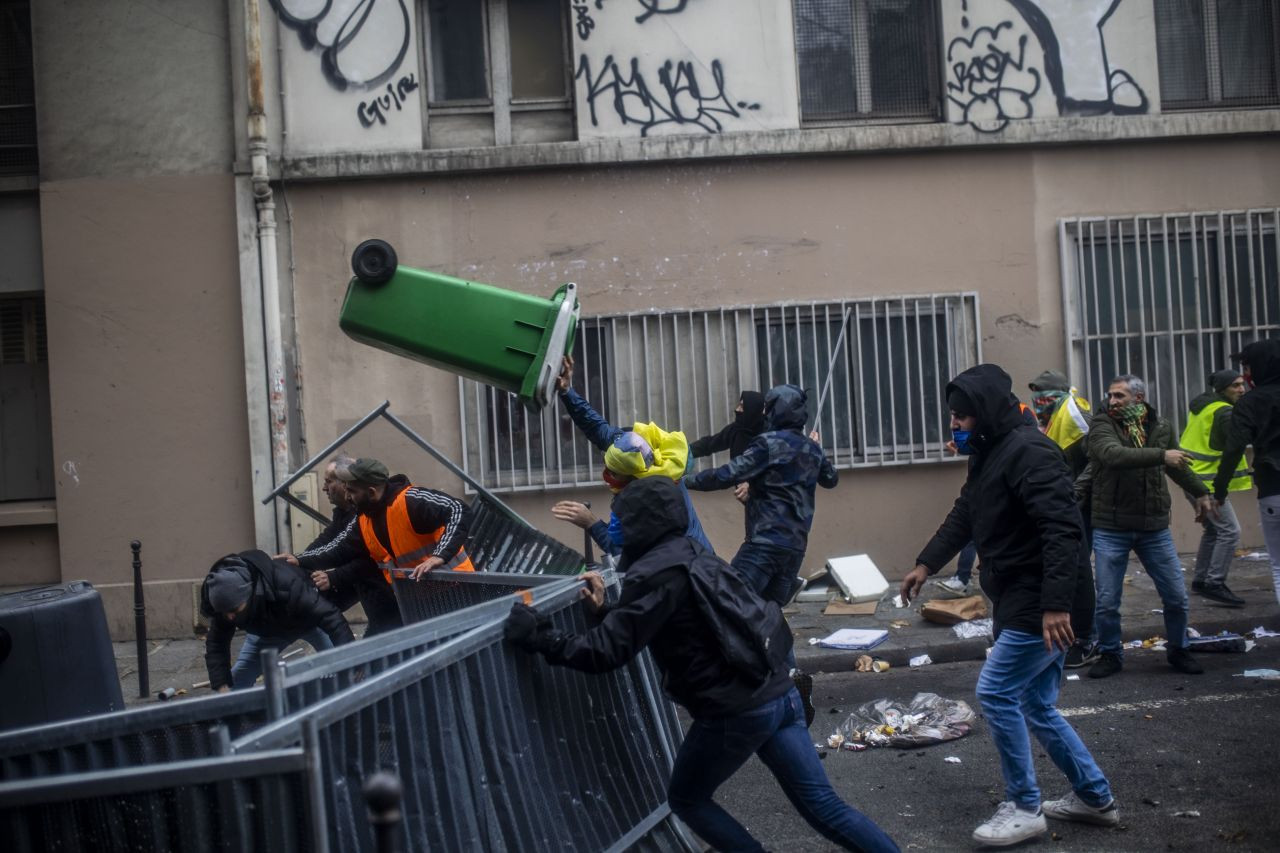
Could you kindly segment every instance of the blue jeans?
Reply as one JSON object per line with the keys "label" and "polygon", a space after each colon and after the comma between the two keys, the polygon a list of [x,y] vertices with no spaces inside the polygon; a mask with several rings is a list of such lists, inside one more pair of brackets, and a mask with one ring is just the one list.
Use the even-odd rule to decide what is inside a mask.
{"label": "blue jeans", "polygon": [[[744,541],[730,564],[748,583],[756,593],[766,600],[774,601],[781,607],[790,601],[798,581],[798,575],[804,556],[804,552],[780,546]],[[787,655],[786,664],[790,669],[796,666],[794,648]]]}
{"label": "blue jeans", "polygon": [[286,638],[264,637],[248,633],[231,670],[232,684],[233,689],[251,688],[262,673],[262,666],[260,656],[261,651],[268,648],[283,649],[300,639],[310,644],[317,652],[333,648],[333,643],[324,631],[318,627]]}
{"label": "blue jeans", "polygon": [[717,851],[760,851],[764,849],[739,822],[713,801],[714,792],[754,754],[761,758],[800,815],[828,840],[852,851],[899,851],[898,847],[873,821],[843,801],[834,791],[820,762],[807,729],[798,692],[793,688],[786,695],[731,717],[694,720],[676,758],[668,790],[668,801],[674,813]]}
{"label": "blue jeans", "polygon": [[996,641],[980,673],[976,694],[988,722],[992,739],[998,751],[1006,789],[1006,799],[1027,810],[1038,810],[1041,803],[1041,793],[1037,784],[1028,730],[1032,731],[1053,762],[1067,777],[1075,793],[1085,802],[1096,807],[1105,806],[1112,798],[1108,782],[1078,735],[1055,708],[1065,655],[1062,651],[1047,652],[1042,636],[1005,629]]}
{"label": "blue jeans", "polygon": [[1188,618],[1188,598],[1177,553],[1169,529],[1144,532],[1095,528],[1092,535],[1095,560],[1096,603],[1095,622],[1100,652],[1122,655],[1122,642],[1120,608],[1123,584],[1130,552],[1134,552],[1153,581],[1162,601],[1168,649],[1185,647]]}
{"label": "blue jeans", "polygon": [[957,569],[955,577],[963,583],[967,585],[970,581],[977,555],[976,544],[971,541],[962,549],[957,559]]}

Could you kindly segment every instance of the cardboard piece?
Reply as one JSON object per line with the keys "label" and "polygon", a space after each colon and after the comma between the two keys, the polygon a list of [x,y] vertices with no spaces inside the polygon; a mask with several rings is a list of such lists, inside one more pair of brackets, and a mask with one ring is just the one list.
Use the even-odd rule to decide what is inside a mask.
{"label": "cardboard piece", "polygon": [[878,602],[847,603],[839,600],[832,600],[823,611],[823,615],[874,615],[877,608]]}
{"label": "cardboard piece", "polygon": [[889,584],[867,554],[831,558],[827,562],[827,569],[850,603],[874,601],[878,601],[889,589]]}

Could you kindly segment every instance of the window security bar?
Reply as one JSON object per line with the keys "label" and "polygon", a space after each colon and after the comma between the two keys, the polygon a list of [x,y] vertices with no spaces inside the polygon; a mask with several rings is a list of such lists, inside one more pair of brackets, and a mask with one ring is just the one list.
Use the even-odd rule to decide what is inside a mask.
{"label": "window security bar", "polygon": [[[944,445],[949,436],[944,390],[949,378],[982,360],[977,294],[969,292],[602,316],[582,319],[574,347],[575,387],[609,422],[622,426],[651,421],[665,429],[683,431],[690,441],[717,431],[730,422],[741,391],[791,382],[809,390],[810,423],[829,370],[832,386],[817,425],[824,446],[840,469],[949,461]],[[526,411],[513,396],[471,380],[458,380],[465,468],[470,476],[494,492],[536,491],[597,484],[601,455],[578,431],[558,402],[537,413]],[[840,331],[846,311],[850,318],[843,340]],[[720,453],[709,462],[721,465],[728,457]]]}
{"label": "window security bar", "polygon": [[1071,374],[1092,400],[1100,399],[1112,377],[1130,372],[1147,381],[1149,401],[1181,429],[1190,400],[1204,391],[1209,373],[1229,365],[1229,355],[1250,341],[1275,335],[1280,329],[1280,208],[1071,218],[1059,221],[1066,355]]}

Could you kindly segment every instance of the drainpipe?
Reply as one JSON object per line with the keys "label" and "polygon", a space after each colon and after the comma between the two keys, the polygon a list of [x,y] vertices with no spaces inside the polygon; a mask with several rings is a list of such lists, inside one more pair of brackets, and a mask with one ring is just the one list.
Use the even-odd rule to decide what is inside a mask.
{"label": "drainpipe", "polygon": [[[273,487],[286,479],[290,473],[289,434],[277,258],[275,206],[268,170],[268,141],[263,80],[261,30],[258,0],[244,0],[248,96],[248,148],[251,164],[251,179],[257,216],[257,240],[266,350],[267,391],[269,408]],[[275,518],[278,547],[282,552],[291,550],[291,535],[285,511],[277,505]]]}

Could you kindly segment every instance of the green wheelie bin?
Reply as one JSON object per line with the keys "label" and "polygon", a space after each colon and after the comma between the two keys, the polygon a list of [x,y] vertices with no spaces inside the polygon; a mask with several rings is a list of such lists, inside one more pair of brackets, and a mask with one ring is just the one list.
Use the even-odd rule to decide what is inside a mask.
{"label": "green wheelie bin", "polygon": [[528,408],[540,409],[553,399],[562,356],[571,353],[580,309],[574,283],[564,284],[548,299],[399,265],[394,249],[383,240],[365,240],[352,253],[352,277],[338,322],[345,333],[357,341],[515,393]]}

